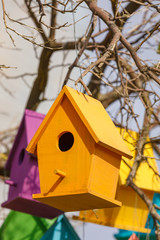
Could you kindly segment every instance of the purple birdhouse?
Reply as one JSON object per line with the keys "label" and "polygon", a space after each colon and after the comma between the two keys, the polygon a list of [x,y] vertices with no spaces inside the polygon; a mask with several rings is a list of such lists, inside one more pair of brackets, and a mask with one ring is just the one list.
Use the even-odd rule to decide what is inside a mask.
{"label": "purple birdhouse", "polygon": [[29,155],[25,149],[34,135],[43,120],[45,116],[39,113],[29,110],[25,110],[24,116],[22,120],[16,137],[8,159],[6,165],[6,169],[10,171],[10,180],[6,180],[6,184],[10,185],[9,189],[8,200],[2,204],[2,208],[3,207],[22,212],[31,214],[39,217],[52,218],[61,214],[62,214],[62,211],[41,203],[37,201],[32,199],[32,194],[36,193],[40,193],[39,175],[37,158],[33,155]]}

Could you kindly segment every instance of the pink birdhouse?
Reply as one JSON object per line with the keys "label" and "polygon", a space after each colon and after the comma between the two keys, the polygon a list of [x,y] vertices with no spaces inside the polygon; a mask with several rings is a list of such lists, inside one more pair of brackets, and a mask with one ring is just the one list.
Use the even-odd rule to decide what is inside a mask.
{"label": "pink birdhouse", "polygon": [[22,120],[16,137],[8,159],[6,166],[6,170],[10,170],[10,179],[6,180],[6,184],[10,185],[9,189],[8,200],[2,204],[2,208],[3,207],[22,212],[31,214],[36,216],[48,218],[52,218],[61,214],[62,211],[49,206],[32,199],[32,194],[41,192],[40,191],[39,175],[37,158],[33,155],[29,155],[25,149],[34,135],[43,120],[45,116],[39,113],[29,110],[25,110],[24,116]]}
{"label": "pink birdhouse", "polygon": [[133,233],[128,240],[139,240],[139,238],[135,235],[137,234]]}

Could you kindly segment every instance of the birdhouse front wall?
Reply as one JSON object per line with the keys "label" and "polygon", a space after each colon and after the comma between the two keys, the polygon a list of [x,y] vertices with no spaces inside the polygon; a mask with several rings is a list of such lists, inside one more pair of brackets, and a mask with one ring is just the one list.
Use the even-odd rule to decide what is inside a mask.
{"label": "birdhouse front wall", "polygon": [[37,160],[29,155],[25,149],[27,144],[27,138],[26,133],[24,130],[19,137],[19,145],[15,152],[14,156],[11,157],[13,157],[13,161],[10,174],[10,180],[15,184],[11,186],[10,186],[8,199],[13,199],[19,196],[25,196],[25,195],[31,198],[32,193],[35,193],[39,191],[39,175],[37,165]]}
{"label": "birdhouse front wall", "polygon": [[19,146],[15,151],[13,157],[12,155],[13,161],[13,162],[12,166],[10,170],[10,179],[13,183],[15,185],[10,186],[9,190],[9,194],[8,197],[10,198],[14,198],[16,197],[18,193],[22,191],[23,183],[21,180],[19,183],[19,179],[23,176],[22,170],[18,175],[18,169],[23,167],[22,164],[24,157],[26,153],[25,152],[24,146],[26,142],[26,136],[25,132],[20,131],[22,132],[21,133],[19,137],[20,138],[20,142]]}
{"label": "birdhouse front wall", "polygon": [[97,192],[101,194],[106,195],[112,199],[116,198],[115,197],[117,186],[118,181],[120,164],[121,160],[121,156],[97,144],[96,144],[95,148],[95,152],[92,158],[92,165],[90,179],[89,185],[89,189],[94,192]]}
{"label": "birdhouse front wall", "polygon": [[[63,99],[61,103],[56,109],[52,118],[37,144],[37,152],[39,169],[40,181],[41,194],[47,195],[53,193],[53,195],[64,194],[68,193],[69,194],[75,193],[79,191],[83,191],[83,192],[87,190],[92,157],[94,150],[95,143],[93,139],[85,126],[73,107],[69,101],[64,95]],[[57,171],[60,171],[67,175],[62,177],[54,173]]]}
{"label": "birdhouse front wall", "polygon": [[39,186],[39,174],[37,164],[37,159],[29,155],[27,151],[25,149],[28,143],[27,138],[27,134],[25,130],[24,132],[25,126],[25,120],[23,126],[20,130],[18,137],[18,145],[15,150],[12,156],[9,157],[13,159],[13,160],[10,171],[10,179],[13,183],[14,184],[10,186],[8,198],[10,199],[14,199],[19,196],[25,196],[28,198],[32,199],[32,193],[36,193],[40,191]]}

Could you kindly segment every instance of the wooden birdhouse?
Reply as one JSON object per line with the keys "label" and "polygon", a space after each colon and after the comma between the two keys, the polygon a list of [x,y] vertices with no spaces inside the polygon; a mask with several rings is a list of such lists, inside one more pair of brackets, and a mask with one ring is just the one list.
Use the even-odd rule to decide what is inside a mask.
{"label": "wooden birdhouse", "polygon": [[[78,217],[76,216],[72,217],[75,219],[80,220],[87,222],[90,222],[107,226],[115,227],[121,229],[129,230],[146,233],[149,233],[152,226],[149,225],[147,220],[149,212],[149,210],[145,203],[138,195],[138,194],[129,187],[125,186],[126,180],[129,173],[130,169],[128,165],[132,166],[133,161],[125,158],[125,160],[128,164],[127,166],[122,160],[120,168],[120,175],[116,195],[116,199],[122,202],[122,206],[119,208],[109,208],[86,211],[81,211]],[[149,157],[148,160],[150,168],[146,162],[141,163],[140,167],[139,167],[135,181],[137,186],[143,189],[144,192],[152,201],[155,191],[160,192],[160,182],[159,178],[155,175],[154,171],[158,173],[158,171],[155,160],[151,144],[146,144],[144,151],[144,155]],[[135,157],[135,151],[134,144],[138,138],[138,133],[131,131],[128,133],[121,130],[125,140],[133,155]]]}
{"label": "wooden birdhouse", "polygon": [[60,215],[53,224],[44,235],[40,240],[73,240],[80,240],[79,236],[77,234],[74,229],[65,215]]}
{"label": "wooden birdhouse", "polygon": [[5,182],[10,185],[9,190],[8,196],[8,200],[2,204],[2,207],[8,208],[14,210],[19,211],[41,217],[52,218],[62,213],[62,211],[53,208],[49,206],[32,199],[32,194],[40,192],[39,175],[37,158],[27,153],[26,148],[29,142],[38,128],[44,118],[44,115],[35,112],[30,110],[25,110],[24,116],[22,120],[16,137],[12,148],[6,165],[6,169],[10,171],[10,179]]}
{"label": "wooden birdhouse", "polygon": [[27,149],[30,153],[37,155],[39,168],[41,194],[33,194],[33,198],[47,204],[55,207],[64,211],[72,211],[88,209],[113,207],[122,205],[115,198],[121,158],[123,156],[130,158],[132,157],[130,151],[126,146],[119,133],[106,111],[98,100],[94,99],[71,88],[65,86],[54,103],[37,131],[31,141]]}

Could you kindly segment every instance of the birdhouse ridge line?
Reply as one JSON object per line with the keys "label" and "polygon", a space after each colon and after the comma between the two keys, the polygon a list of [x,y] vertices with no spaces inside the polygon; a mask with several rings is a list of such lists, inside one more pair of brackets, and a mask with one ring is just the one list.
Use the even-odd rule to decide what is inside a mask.
{"label": "birdhouse ridge line", "polygon": [[67,97],[77,113],[85,125],[92,136],[95,142],[119,154],[128,158],[133,158],[131,153],[125,144],[123,140],[111,119],[101,103],[97,100],[89,96],[79,92],[67,86],[65,86],[60,93],[47,114],[36,133],[29,144],[26,150],[31,153],[36,154],[36,147],[37,143],[41,137],[46,128],[48,124],[51,120],[61,102],[65,96]]}
{"label": "birdhouse ridge line", "polygon": [[[101,102],[91,97],[80,92],[76,91],[69,87],[65,86],[66,90],[65,92],[70,100],[71,103],[81,118],[88,129],[93,138],[94,138],[95,142],[103,146],[108,148],[113,151],[117,153],[127,157],[131,159],[133,157],[130,151],[125,144],[124,141],[120,135],[114,124],[110,118],[108,114],[101,103]],[[107,134],[110,129],[111,127],[111,131],[110,134]],[[93,108],[89,107],[92,103]],[[86,104],[86,108],[84,108],[85,106]],[[99,120],[103,120],[102,122]],[[79,94],[76,93],[78,92]]]}

